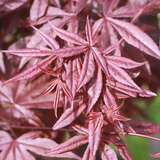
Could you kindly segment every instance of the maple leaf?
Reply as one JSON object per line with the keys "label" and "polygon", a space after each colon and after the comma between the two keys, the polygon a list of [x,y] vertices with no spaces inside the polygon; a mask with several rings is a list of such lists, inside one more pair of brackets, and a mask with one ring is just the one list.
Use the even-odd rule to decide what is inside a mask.
{"label": "maple leaf", "polygon": [[[18,138],[13,138],[6,132],[0,130],[0,139],[5,144],[0,143],[0,159],[19,159],[25,160],[27,156],[32,160],[36,159],[29,153],[32,152],[42,156],[59,157],[64,155],[69,158],[86,160],[90,159],[95,160],[97,155],[101,156],[101,159],[106,160],[118,159],[116,153],[109,145],[113,144],[121,156],[125,160],[132,160],[132,157],[121,137],[125,138],[126,135],[138,136],[160,141],[158,138],[147,135],[159,132],[159,125],[147,122],[131,120],[125,114],[128,108],[127,105],[124,109],[124,113],[119,112],[125,99],[131,106],[137,96],[144,97],[152,97],[157,95],[148,89],[141,87],[146,81],[148,77],[154,79],[154,75],[151,74],[152,64],[151,58],[155,58],[160,59],[160,51],[157,45],[158,35],[157,27],[150,23],[150,26],[143,23],[143,19],[149,18],[149,14],[158,14],[159,2],[156,0],[149,1],[145,0],[139,1],[134,0],[125,2],[118,0],[99,0],[95,1],[79,0],[62,1],[54,0],[34,0],[27,4],[24,11],[23,7],[26,1],[8,1],[1,0],[0,7],[4,13],[2,16],[11,11],[16,10],[21,7],[18,13],[23,13],[27,19],[20,30],[29,26],[36,32],[32,34],[27,33],[22,37],[23,45],[19,44],[20,40],[11,45],[6,42],[7,37],[10,30],[2,36],[2,45],[0,44],[4,49],[9,45],[9,51],[0,50],[0,59],[1,61],[0,68],[2,72],[6,69],[1,79],[7,79],[16,73],[16,76],[0,84],[1,89],[0,94],[1,119],[0,126],[2,130],[9,130],[12,135],[16,137],[18,129],[18,135],[22,132],[25,134]],[[88,143],[82,158],[70,153],[65,153],[76,149],[80,149],[80,145]],[[45,115],[42,109],[46,109],[45,113],[49,113],[51,108],[54,108],[55,115],[61,116],[57,120],[54,116],[50,117],[50,113]],[[2,26],[7,26],[6,21],[12,29],[15,26],[9,21],[7,16],[1,19],[7,19]],[[35,126],[23,126],[24,120]],[[26,130],[42,130],[45,132],[26,132]],[[49,134],[49,139],[40,137],[45,133]],[[60,137],[67,134],[71,135],[67,140]],[[19,61],[9,54],[21,57]],[[54,144],[53,138],[61,144]],[[145,79],[140,80],[142,75],[145,75]],[[130,112],[134,111],[135,107],[131,107]],[[54,122],[53,127],[44,127],[50,125]],[[16,35],[13,39],[14,42],[18,36]],[[159,157],[159,153],[152,156]],[[157,67],[159,63],[153,62]],[[151,80],[149,84],[155,85]],[[26,9],[30,16],[26,15]],[[62,108],[57,111],[58,106]],[[8,72],[9,68],[14,68]],[[18,80],[28,80],[18,82]],[[6,58],[9,65],[5,62]],[[156,72],[157,76],[158,83],[158,72]],[[3,44],[3,36],[5,40]],[[1,53],[5,53],[4,57]],[[38,111],[32,109],[38,109]]]}
{"label": "maple leaf", "polygon": [[[75,149],[84,144],[88,141],[89,143],[90,157],[92,159],[94,158],[97,150],[100,143],[100,139],[102,130],[103,122],[103,117],[101,113],[100,112],[98,113],[94,113],[90,114],[89,119],[89,123],[88,130],[78,125],[73,126],[73,128],[77,131],[85,135],[81,136],[75,136],[71,138],[67,141],[54,148],[50,150],[47,154],[50,155],[58,154],[70,151],[71,150]],[[85,158],[85,153],[84,156]]]}
{"label": "maple leaf", "polygon": [[[30,123],[37,126],[42,125],[44,125],[43,124],[39,118],[35,115],[33,111],[32,111],[27,108],[36,108],[36,106],[41,108],[41,105],[46,105],[46,109],[48,105],[48,108],[52,107],[51,106],[51,99],[50,99],[46,97],[46,101],[41,101],[41,102],[37,100],[38,101],[33,100],[30,96],[32,95],[34,96],[33,92],[40,91],[40,89],[30,85],[30,89],[28,84],[28,89],[26,89],[26,83],[24,82],[16,82],[16,85],[12,83],[7,86],[4,86],[2,82],[0,82],[1,89],[0,94],[0,102],[2,107],[4,107],[4,109],[15,117],[24,119]],[[23,94],[22,95],[22,90],[24,90]],[[40,85],[39,86],[40,88]]]}
{"label": "maple leaf", "polygon": [[[121,105],[117,107],[117,103],[116,106],[112,106],[113,104],[110,106],[109,107],[107,102],[106,106],[102,106],[103,111],[106,115],[107,118],[110,123],[114,124],[114,121],[117,120],[122,121],[126,121],[130,120],[130,119],[123,116],[119,114],[119,111],[122,106],[123,106],[124,102],[124,101],[120,104]],[[107,101],[106,99],[105,102]]]}
{"label": "maple leaf", "polygon": [[[48,152],[46,153],[49,155],[59,154],[67,152],[75,149],[88,142],[89,143],[83,155],[83,160],[91,159],[95,159],[95,154],[98,149],[101,153],[101,158],[110,160],[111,159],[114,157],[115,158],[117,157],[115,151],[111,148],[109,147],[107,143],[112,143],[116,146],[123,158],[127,160],[127,158],[131,160],[132,159],[123,141],[116,135],[112,135],[113,130],[112,132],[111,130],[111,134],[104,132],[101,131],[105,129],[109,126],[105,126],[105,128],[101,128],[104,127],[103,122],[103,115],[99,112],[100,113],[92,112],[89,116],[87,122],[88,120],[88,129],[79,125],[74,125],[72,126],[74,130],[78,132],[83,135],[75,136],[74,136],[68,140],[56,147],[52,149]],[[106,151],[105,148],[108,148],[108,152],[104,152]],[[124,152],[125,151],[126,152],[127,151],[126,155]]]}
{"label": "maple leaf", "polygon": [[[58,104],[60,97],[60,90],[62,89],[63,91],[66,95],[70,101],[73,101],[73,97],[71,92],[67,87],[64,82],[61,82],[63,81],[59,78],[58,78],[54,80],[49,84],[49,85],[46,90],[45,90],[40,94],[43,95],[50,93],[56,86],[56,88],[54,100],[53,106],[55,113],[56,118],[57,116],[57,112]],[[48,72],[46,71],[44,70],[44,72]]]}
{"label": "maple leaf", "polygon": [[[131,60],[124,57],[124,58],[114,57],[116,58],[114,59],[119,58],[119,62],[120,62],[118,66],[112,65],[114,64],[118,65],[118,62],[115,62],[110,59],[106,57],[106,60],[104,60],[103,54],[100,52],[98,48],[94,47],[95,43],[96,43],[93,39],[92,34],[92,30],[87,17],[86,28],[86,35],[88,42],[88,43],[83,39],[77,35],[72,33],[72,34],[68,32],[61,29],[59,29],[53,26],[53,28],[57,35],[61,38],[71,43],[73,43],[77,45],[80,45],[88,47],[90,46],[90,48],[89,52],[85,54],[85,57],[82,69],[82,73],[80,77],[80,81],[78,87],[78,89],[83,85],[87,83],[92,77],[94,72],[94,67],[93,57],[92,59],[88,59],[93,55],[97,63],[107,76],[110,74],[115,80],[125,84],[136,88],[141,92],[143,91],[134,83],[134,82],[127,73],[122,69],[119,67],[125,67],[123,68],[129,69],[141,66],[145,64],[146,63],[141,63],[135,62]],[[73,54],[70,53],[70,55],[64,54],[62,56],[64,57],[68,57],[73,56]],[[77,52],[76,54],[75,52],[74,56],[79,54],[81,52]],[[86,73],[90,76],[85,76],[85,74]],[[92,71],[90,68],[88,67],[92,67]],[[61,56],[62,55],[58,55],[57,53],[57,56]],[[94,31],[95,33],[97,32],[95,31]],[[88,62],[86,61],[89,60]],[[127,63],[128,60],[128,65]],[[108,67],[107,65],[108,62]]]}
{"label": "maple leaf", "polygon": [[[48,66],[52,61],[56,59],[56,57],[57,56],[53,55],[53,51],[45,48],[45,51],[43,48],[43,50],[35,48],[31,48],[27,49],[11,50],[6,51],[5,49],[3,52],[12,54],[20,56],[29,57],[36,57],[38,56],[43,57],[50,56],[40,61],[33,66],[27,69],[21,73],[14,77],[6,81],[6,83],[8,83],[14,81],[28,79],[33,77],[41,72],[41,69],[39,68],[44,68]],[[37,32],[41,35],[43,35],[43,38],[46,43],[52,48],[56,48],[59,46],[56,46],[52,39],[47,36],[43,33],[34,27]]]}
{"label": "maple leaf", "polygon": [[[160,51],[158,47],[150,37],[139,29],[139,28],[132,24],[127,22],[116,20],[111,18],[107,18],[107,19],[119,33],[125,40],[128,43],[134,46],[148,54],[158,59],[160,59]],[[142,38],[143,36],[143,40]]]}
{"label": "maple leaf", "polygon": [[[39,132],[29,132],[25,134],[24,134],[16,139],[13,139],[7,132],[1,131],[0,132],[0,151],[1,149],[0,158],[2,160],[26,160],[30,159],[31,160],[35,160],[35,159],[31,153],[29,151],[33,152],[39,155],[46,156],[46,151],[50,150],[52,147],[56,147],[58,144],[54,141],[50,139],[46,138],[39,138],[39,136],[43,133]],[[72,153],[66,153],[60,155],[56,154],[52,157],[63,157],[74,158],[78,159],[80,158],[76,155]]]}

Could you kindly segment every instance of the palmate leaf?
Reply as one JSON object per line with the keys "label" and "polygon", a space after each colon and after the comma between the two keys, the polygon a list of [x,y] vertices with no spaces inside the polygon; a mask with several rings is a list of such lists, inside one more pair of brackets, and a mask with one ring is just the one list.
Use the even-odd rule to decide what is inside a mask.
{"label": "palmate leaf", "polygon": [[107,17],[108,22],[115,28],[124,40],[128,43],[132,45],[149,55],[154,57],[158,59],[160,59],[160,51],[158,47],[154,41],[145,33],[136,26],[133,24],[126,22],[114,19]]}
{"label": "palmate leaf", "polygon": [[[140,67],[147,64],[145,59],[134,57],[134,53],[131,57],[138,60],[138,62],[123,57],[121,51],[131,51],[124,41],[141,50],[154,57],[158,56],[155,44],[150,38],[133,24],[134,20],[143,12],[143,7],[135,7],[140,1],[136,3],[136,0],[126,1],[124,6],[122,0],[99,0],[95,1],[79,0],[65,0],[61,1],[55,0],[33,0],[25,6],[27,10],[30,6],[30,19],[29,25],[37,32],[30,36],[29,42],[25,42],[28,49],[4,51],[6,59],[18,63],[12,55],[16,55],[28,59],[30,64],[27,67],[33,66],[6,82],[12,82],[18,80],[29,79],[43,71],[47,73],[54,73],[54,81],[49,86],[48,85],[51,77],[45,79],[41,89],[36,91],[30,89],[30,84],[39,88],[37,81],[49,76],[44,75],[38,76],[24,85],[16,86],[19,83],[12,83],[1,87],[0,94],[1,108],[6,108],[6,110],[0,114],[0,119],[3,119],[3,113],[7,112],[4,118],[10,115],[7,107],[12,106],[13,112],[16,116],[20,112],[20,118],[24,118],[33,125],[39,125],[39,116],[45,116],[41,110],[35,113],[31,111],[32,108],[45,109],[50,109],[54,107],[57,116],[57,107],[63,107],[63,110],[58,110],[61,115],[52,128],[38,126],[34,126],[34,129],[43,130],[53,138],[59,138],[59,134],[66,130],[71,132],[69,139],[65,143],[61,137],[57,140],[62,143],[56,146],[51,144],[51,140],[45,139],[38,135],[34,139],[34,133],[31,135],[24,130],[21,131],[27,134],[15,139],[5,137],[0,140],[8,139],[11,141],[11,145],[6,144],[6,150],[11,152],[11,156],[7,160],[21,160],[36,159],[29,153],[31,152],[45,156],[60,156],[65,152],[73,150],[86,143],[88,145],[82,159],[85,160],[96,160],[97,151],[103,160],[118,160],[116,154],[109,144],[114,144],[117,148],[123,159],[128,160],[132,159],[124,143],[120,138],[119,134],[125,134],[129,133],[131,129],[141,132],[145,132],[158,131],[158,129],[142,123],[138,126],[129,122],[128,119],[120,115],[118,104],[125,98],[136,97],[136,96],[149,97],[157,95],[146,89],[142,88],[134,82],[133,78],[137,78],[141,72]],[[3,122],[10,124],[2,129],[9,129],[10,133],[14,136],[17,132],[26,126],[20,126],[24,123],[20,120],[16,129],[11,125],[15,122],[7,123],[11,120],[0,122],[0,127]],[[49,114],[47,117],[42,117],[46,125],[51,122]],[[130,23],[123,21],[125,17],[133,18]],[[81,158],[71,155],[67,158],[79,159]],[[35,28],[34,25],[39,25],[44,24],[40,29]],[[6,154],[1,147],[1,140],[0,143],[0,153]],[[5,1],[1,0],[0,5],[4,3],[11,2],[10,0]],[[49,97],[49,104],[46,105],[47,97]],[[54,94],[50,100],[52,89]],[[49,72],[44,69],[51,67]],[[156,4],[156,0],[154,0],[150,3]],[[113,18],[120,17],[122,21]],[[129,4],[133,4],[133,8],[129,7]],[[43,150],[47,144],[48,148]],[[13,87],[13,91],[8,90]],[[48,87],[45,91],[44,86]],[[14,1],[18,4],[18,0]],[[22,13],[20,9],[18,13]],[[143,25],[141,20],[139,23]],[[0,132],[0,136],[4,133]],[[123,37],[120,40],[119,36]],[[46,95],[41,96],[41,93]],[[18,71],[13,67],[14,70]]]}
{"label": "palmate leaf", "polygon": [[[55,54],[58,56],[67,57],[74,56],[86,51],[89,49],[88,47],[90,46],[90,50],[89,52],[94,55],[94,58],[99,66],[100,66],[105,74],[108,75],[108,71],[105,59],[104,59],[103,55],[99,50],[98,48],[94,47],[93,46],[94,43],[92,33],[92,29],[89,23],[89,19],[87,18],[86,28],[86,32],[87,42],[78,35],[74,33],[71,34],[71,33],[65,30],[60,29],[52,25],[51,25],[56,34],[61,38],[66,41],[81,46],[76,47],[71,47],[70,48],[71,54],[66,54],[68,53],[67,51],[69,48],[67,47],[62,50],[64,50],[64,54],[58,54],[58,51],[60,50],[55,50],[54,53]],[[94,35],[98,30],[97,26],[94,31]],[[76,50],[76,48],[78,49],[78,47],[80,47],[80,51]],[[82,68],[85,69],[85,68],[86,67]],[[74,50],[75,48],[75,52]]]}
{"label": "palmate leaf", "polygon": [[[54,50],[47,49],[43,50],[35,48],[31,48],[27,49],[13,50],[6,51],[3,51],[3,52],[12,54],[20,56],[28,56],[32,57],[41,56],[49,56],[49,57],[39,62],[32,67],[28,69],[23,72],[12,78],[7,81],[6,82],[6,83],[18,80],[28,79],[31,78],[41,72],[41,69],[39,68],[44,68],[48,66],[52,61],[56,59],[56,57],[53,53]],[[38,29],[37,30],[34,26],[33,28],[41,35],[39,36],[43,37],[43,39],[50,47],[54,49],[58,49],[59,47],[55,41],[53,40],[44,33]],[[45,46],[44,48],[46,48]],[[62,51],[63,53],[63,50]]]}
{"label": "palmate leaf", "polygon": [[[21,82],[11,83],[11,84],[7,86],[3,86],[3,84],[4,83],[0,82],[1,89],[0,94],[0,101],[1,105],[8,113],[12,114],[13,117],[17,118],[21,119],[20,118],[24,119],[30,123],[31,124],[37,126],[43,125],[43,124],[39,118],[39,117],[34,114],[34,112],[24,107],[24,104],[29,106],[27,99],[29,95],[28,96],[27,91],[22,94],[20,90],[24,89],[25,87],[25,85]],[[31,93],[35,90],[30,90],[30,95]],[[32,101],[28,102],[31,103],[32,103]]]}
{"label": "palmate leaf", "polygon": [[60,90],[62,89],[63,91],[71,102],[73,100],[73,96],[71,92],[68,88],[65,83],[63,83],[60,79],[56,78],[58,79],[53,80],[49,85],[41,94],[42,95],[48,94],[49,93],[56,87],[55,95],[53,103],[53,107],[55,112],[56,118],[57,116],[57,112],[58,104],[60,97]]}
{"label": "palmate leaf", "polygon": [[[46,152],[55,147],[59,145],[58,144],[52,140],[47,138],[39,138],[39,136],[43,133],[39,132],[28,132],[16,139],[12,139],[10,135],[6,132],[2,131],[0,131],[0,159],[3,160],[35,160],[35,159],[31,153],[27,151],[29,151],[33,152],[39,155],[46,156]],[[52,157],[63,157],[74,158],[78,159],[80,158],[76,155],[72,153],[65,153],[60,155],[56,154]]]}

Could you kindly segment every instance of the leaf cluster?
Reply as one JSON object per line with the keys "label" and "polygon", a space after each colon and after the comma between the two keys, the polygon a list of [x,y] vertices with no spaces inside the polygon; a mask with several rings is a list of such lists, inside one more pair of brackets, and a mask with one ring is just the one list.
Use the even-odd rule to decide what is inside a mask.
{"label": "leaf cluster", "polygon": [[[14,0],[0,1],[0,17],[3,21],[0,34],[4,39],[0,44],[0,89],[0,159],[5,160],[35,160],[38,155],[45,157],[52,157],[89,160],[96,160],[97,153],[102,160],[118,160],[117,151],[124,160],[131,160],[133,159],[123,139],[128,135],[137,136],[159,141],[160,139],[148,135],[159,133],[160,129],[159,125],[141,120],[135,120],[132,115],[135,112],[144,118],[148,118],[147,114],[135,105],[134,101],[139,98],[150,99],[156,96],[155,92],[158,87],[158,75],[152,74],[151,69],[155,64],[159,64],[160,54],[157,37],[153,39],[153,32],[158,34],[158,26],[142,22],[152,16],[156,16],[160,9],[160,2],[156,0],[67,0]],[[24,36],[19,36],[18,40],[11,34],[11,38],[7,40],[6,35],[10,33],[12,29],[18,27]],[[80,152],[81,148],[84,144],[88,144],[82,155],[75,152]],[[14,22],[13,17],[19,22],[20,27]],[[160,157],[159,152],[152,157]],[[115,145],[116,151],[110,145],[110,144]],[[144,83],[148,84],[148,88],[144,87]],[[26,35],[22,32],[27,30]],[[65,135],[69,135],[67,139]]]}

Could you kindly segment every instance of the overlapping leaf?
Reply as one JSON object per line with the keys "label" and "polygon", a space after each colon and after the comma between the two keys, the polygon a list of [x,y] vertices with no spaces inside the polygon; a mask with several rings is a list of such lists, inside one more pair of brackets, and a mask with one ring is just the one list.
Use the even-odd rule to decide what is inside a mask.
{"label": "overlapping leaf", "polygon": [[33,22],[34,21],[36,20],[44,15],[46,10],[48,6],[48,0],[34,0],[30,10],[30,18]]}
{"label": "overlapping leaf", "polygon": [[93,113],[95,112],[91,113],[89,116],[92,118],[89,121],[88,131],[89,133],[89,139],[90,155],[91,153],[94,158],[96,154],[97,149],[98,150],[101,139],[102,130],[103,124],[103,115],[100,113]]}
{"label": "overlapping leaf", "polygon": [[53,156],[57,154],[61,154],[66,152],[71,151],[79,147],[84,144],[88,141],[88,137],[86,136],[75,136],[71,138],[67,141],[63,143],[62,143],[56,147],[52,148],[48,153],[47,151],[47,155],[52,156],[53,154]]}
{"label": "overlapping leaf", "polygon": [[[31,151],[39,155],[46,156],[46,152],[50,150],[52,148],[57,146],[58,144],[52,140],[51,140],[47,138],[39,138],[41,132],[29,132],[23,135],[16,139],[12,139],[10,135],[6,132],[2,131],[0,131],[0,151],[1,149],[0,158],[2,160],[26,160],[30,159],[31,160],[35,160],[34,156],[28,151]],[[74,158],[78,159],[80,158],[76,155],[72,153],[65,153],[60,155],[56,154],[55,153],[54,157],[63,157]]]}
{"label": "overlapping leaf", "polygon": [[86,105],[84,104],[80,104],[77,106],[73,106],[65,110],[64,112],[56,123],[53,127],[53,130],[56,130],[64,127],[67,126],[73,122],[83,111],[86,107]]}
{"label": "overlapping leaf", "polygon": [[158,59],[160,59],[160,51],[158,47],[152,39],[145,33],[136,26],[130,23],[114,19],[110,18],[107,18],[107,19],[113,26],[118,32],[121,36],[121,37],[125,39],[126,42],[136,47],[147,54],[154,57]]}
{"label": "overlapping leaf", "polygon": [[103,84],[103,79],[102,72],[100,68],[98,68],[97,78],[95,84],[92,86],[91,87],[88,91],[89,96],[90,96],[88,109],[87,112],[88,113],[90,112],[100,96],[102,90]]}
{"label": "overlapping leaf", "polygon": [[[31,124],[38,126],[43,124],[39,118],[40,117],[36,116],[34,112],[28,109],[29,108],[41,108],[41,105],[46,105],[46,108],[51,108],[51,101],[50,96],[49,94],[47,98],[46,96],[46,100],[41,100],[41,102],[37,101],[36,101],[31,97],[38,93],[41,90],[42,86],[37,84],[37,87],[29,85],[27,89],[25,89],[27,85],[26,82],[18,82],[9,84],[6,86],[5,87],[1,81],[0,86],[1,86],[0,97],[0,102],[2,107],[7,110],[8,113],[13,114],[12,116],[17,118],[21,118],[26,120],[27,121]],[[23,92],[22,94],[22,90],[24,90]]]}
{"label": "overlapping leaf", "polygon": [[101,150],[101,158],[104,160],[112,160],[110,159],[118,160],[117,156],[115,152],[109,145],[105,144]]}

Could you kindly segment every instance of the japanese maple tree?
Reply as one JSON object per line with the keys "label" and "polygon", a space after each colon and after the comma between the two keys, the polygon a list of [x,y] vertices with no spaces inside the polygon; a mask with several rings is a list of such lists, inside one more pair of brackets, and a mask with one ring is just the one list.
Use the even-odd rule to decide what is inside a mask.
{"label": "japanese maple tree", "polygon": [[[155,71],[160,63],[159,32],[158,26],[146,22],[150,16],[156,16],[160,10],[160,0],[14,0],[2,0],[0,3],[0,21],[2,20],[0,35],[1,35],[0,48],[0,110],[0,160],[34,160],[40,157],[67,158],[71,159],[94,160],[98,159],[107,160],[118,160],[117,152],[125,160],[131,160],[133,159],[124,140],[128,135],[133,136],[137,136],[159,141],[160,139],[149,135],[160,133],[160,125],[148,121],[138,120],[131,114],[136,112],[143,118],[148,118],[145,112],[136,106],[134,101],[141,97],[149,103],[153,97],[157,96],[156,92],[159,86],[159,73]],[[154,158],[160,157],[160,153],[152,153]],[[6,37],[15,29],[17,33],[11,34],[11,38]],[[154,32],[156,36],[152,36]]]}

